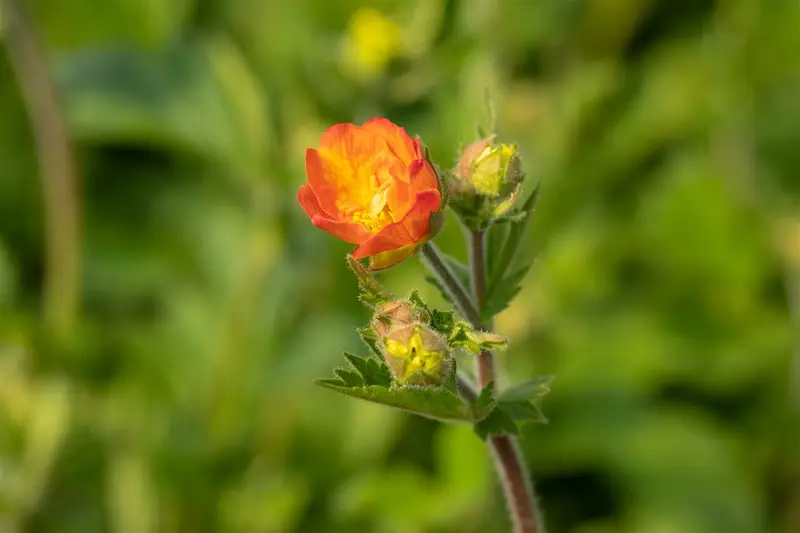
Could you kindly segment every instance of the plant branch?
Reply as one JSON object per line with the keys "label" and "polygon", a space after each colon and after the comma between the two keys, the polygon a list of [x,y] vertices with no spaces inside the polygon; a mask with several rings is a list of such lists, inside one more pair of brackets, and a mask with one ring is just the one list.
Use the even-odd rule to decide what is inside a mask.
{"label": "plant branch", "polygon": [[472,324],[480,323],[480,315],[468,293],[461,283],[453,273],[442,258],[434,243],[428,242],[422,246],[421,251],[425,262],[429,269],[434,275],[456,306],[458,311]]}
{"label": "plant branch", "polygon": [[45,223],[45,269],[42,302],[45,328],[57,338],[61,338],[70,328],[79,305],[80,271],[80,239],[77,182],[73,156],[55,88],[49,74],[46,59],[37,39],[25,2],[17,0],[0,1],[9,17],[6,36],[8,54],[19,84],[33,133],[41,177]]}

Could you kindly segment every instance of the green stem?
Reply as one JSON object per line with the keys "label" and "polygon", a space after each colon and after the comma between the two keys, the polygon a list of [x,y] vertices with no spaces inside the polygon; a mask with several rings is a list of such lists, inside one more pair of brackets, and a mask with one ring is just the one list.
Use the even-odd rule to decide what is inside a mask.
{"label": "green stem", "polygon": [[47,67],[46,59],[36,36],[26,1],[8,0],[5,5],[9,19],[6,36],[8,53],[21,90],[34,138],[42,183],[43,203],[45,223],[45,267],[42,297],[43,316],[45,327],[55,338],[62,339],[70,330],[79,306],[80,282],[80,233],[77,179],[73,156],[56,91]]}
{"label": "green stem", "polygon": [[422,246],[421,252],[425,262],[429,269],[434,275],[456,306],[458,311],[471,323],[475,324],[480,322],[480,315],[468,293],[461,283],[449,268],[436,247],[433,243],[428,242]]}
{"label": "green stem", "polygon": [[[484,305],[487,279],[486,274],[485,230],[471,230],[469,244],[472,290],[480,315]],[[484,349],[477,358],[479,384],[482,388],[495,380],[495,372],[492,352]],[[472,324],[477,328],[491,330],[493,325],[491,320],[485,322],[481,320],[479,324]]]}
{"label": "green stem", "polygon": [[[515,440],[509,435],[501,435],[490,438],[490,444],[504,490],[506,500],[514,527],[515,533],[543,533],[544,531],[531,482],[520,450]],[[472,230],[470,237],[470,262],[472,286],[475,299],[478,303],[479,318],[485,296],[486,279],[485,231],[481,230]],[[478,355],[477,368],[479,384],[481,388],[496,380],[493,352],[485,350]],[[473,325],[490,329],[492,325],[490,319],[487,324],[480,322]]]}

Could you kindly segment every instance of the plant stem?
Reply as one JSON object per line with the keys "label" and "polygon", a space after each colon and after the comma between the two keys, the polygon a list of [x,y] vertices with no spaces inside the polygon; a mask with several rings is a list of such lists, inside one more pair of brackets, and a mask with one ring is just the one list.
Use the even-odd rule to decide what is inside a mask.
{"label": "plant stem", "polygon": [[[471,275],[472,292],[479,311],[479,315],[484,306],[487,280],[486,276],[485,231],[480,230],[469,230],[470,239],[469,244]],[[484,350],[478,355],[477,360],[479,384],[482,389],[491,382],[495,381],[495,373],[492,351]],[[485,322],[481,320],[479,324],[473,324],[476,328],[491,330],[492,326],[491,320]]]}
{"label": "plant stem", "polygon": [[[539,533],[543,531],[529,474],[526,469],[523,457],[515,440],[509,434],[490,437],[490,444],[504,490],[506,500],[516,533]],[[480,314],[484,305],[486,293],[486,273],[485,230],[471,230],[469,243],[471,278],[473,294]],[[493,353],[489,350],[484,350],[477,356],[477,371],[480,388],[486,387],[491,382],[496,382],[495,366]],[[475,324],[476,327],[492,328],[491,318],[485,323]]]}
{"label": "plant stem", "polygon": [[[490,437],[489,442],[502,483],[506,500],[514,527],[514,533],[544,533],[532,486],[522,456],[514,439],[508,435]],[[422,246],[422,253],[427,265],[451,298],[461,314],[477,328],[481,328],[492,325],[482,323],[481,316],[471,297],[446,264],[435,246],[429,242]],[[485,258],[484,235],[471,234],[470,260],[472,272],[471,279],[475,300],[481,301],[485,293]],[[485,351],[479,355],[478,376],[481,389],[494,379],[494,364],[492,351]],[[466,395],[474,392],[470,386]],[[466,383],[461,377],[459,385]]]}
{"label": "plant stem", "polygon": [[59,340],[70,330],[79,306],[80,282],[80,231],[77,178],[73,155],[57,94],[47,66],[46,58],[35,33],[27,3],[19,0],[0,0],[0,10],[4,6],[9,17],[6,35],[8,53],[21,91],[34,137],[42,185],[45,226],[45,266],[42,301],[44,327]]}
{"label": "plant stem", "polygon": [[433,243],[428,242],[422,246],[421,251],[425,262],[429,269],[435,276],[456,306],[458,311],[471,323],[475,324],[480,322],[480,316],[477,309],[474,304],[467,291],[445,262],[437,248]]}

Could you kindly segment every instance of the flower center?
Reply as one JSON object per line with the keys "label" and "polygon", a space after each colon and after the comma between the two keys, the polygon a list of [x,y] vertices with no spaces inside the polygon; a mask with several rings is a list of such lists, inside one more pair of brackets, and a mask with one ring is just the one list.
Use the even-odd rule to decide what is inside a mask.
{"label": "flower center", "polygon": [[372,182],[372,189],[374,193],[366,206],[345,206],[338,202],[340,207],[345,215],[355,222],[362,224],[367,230],[373,233],[379,231],[384,227],[394,221],[391,210],[387,202],[387,196],[391,180],[387,180],[382,183],[378,181],[377,177],[373,177]]}

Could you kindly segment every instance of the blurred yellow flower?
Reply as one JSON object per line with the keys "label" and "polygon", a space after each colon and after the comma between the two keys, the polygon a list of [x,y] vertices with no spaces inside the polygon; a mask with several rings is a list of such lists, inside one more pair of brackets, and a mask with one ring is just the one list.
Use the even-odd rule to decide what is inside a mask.
{"label": "blurred yellow flower", "polygon": [[403,53],[405,48],[401,29],[396,23],[374,8],[370,7],[364,7],[357,10],[350,19],[342,52],[344,65],[352,74],[365,79],[372,79],[384,72],[390,61]]}

